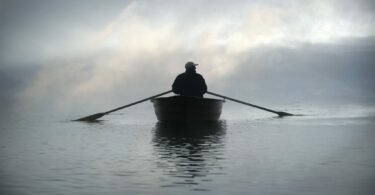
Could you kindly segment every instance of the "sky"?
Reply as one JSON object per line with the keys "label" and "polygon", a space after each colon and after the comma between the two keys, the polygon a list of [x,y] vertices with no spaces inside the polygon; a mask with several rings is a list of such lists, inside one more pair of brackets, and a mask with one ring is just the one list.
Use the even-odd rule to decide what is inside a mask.
{"label": "sky", "polygon": [[302,103],[356,103],[372,106],[375,102],[374,78],[375,72],[375,2],[370,0],[289,0],[279,1],[275,0],[229,1],[212,0],[202,1],[142,0],[126,1],[115,0],[107,1],[91,0],[63,1],[51,0],[0,0],[0,99],[6,109],[12,109],[19,105],[31,105],[38,108],[66,112],[91,111],[117,107],[136,100],[169,90],[176,75],[184,71],[184,64],[188,61],[193,61],[199,64],[197,71],[204,76],[210,91],[264,105],[289,105]]}

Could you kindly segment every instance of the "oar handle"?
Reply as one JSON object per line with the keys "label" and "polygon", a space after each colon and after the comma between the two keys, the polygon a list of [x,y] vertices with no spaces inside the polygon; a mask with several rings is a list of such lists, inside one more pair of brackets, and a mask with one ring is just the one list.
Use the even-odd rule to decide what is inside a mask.
{"label": "oar handle", "polygon": [[250,106],[260,109],[270,112],[277,114],[280,116],[285,116],[283,115],[288,114],[290,113],[280,112],[266,108],[252,104],[242,101],[235,99],[225,96],[211,92],[208,91],[207,93],[211,95],[212,95],[226,99],[239,103]]}
{"label": "oar handle", "polygon": [[150,97],[134,102],[120,107],[110,110],[104,113],[104,114],[108,114],[112,112],[119,111],[117,110],[123,109],[127,107],[129,107],[143,102],[157,97],[167,94],[173,91],[171,90],[164,92]]}

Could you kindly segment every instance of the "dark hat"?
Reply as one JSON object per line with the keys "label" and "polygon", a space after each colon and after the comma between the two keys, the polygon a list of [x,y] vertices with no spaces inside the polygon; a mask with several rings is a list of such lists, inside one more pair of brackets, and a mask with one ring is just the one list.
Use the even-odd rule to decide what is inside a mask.
{"label": "dark hat", "polygon": [[189,63],[188,61],[185,65],[186,70],[187,69],[197,66],[199,64],[195,64],[194,62],[189,61]]}

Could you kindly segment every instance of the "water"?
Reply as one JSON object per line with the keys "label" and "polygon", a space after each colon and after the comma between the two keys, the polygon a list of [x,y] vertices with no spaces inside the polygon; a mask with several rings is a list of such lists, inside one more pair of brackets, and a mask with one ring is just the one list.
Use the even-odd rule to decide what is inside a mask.
{"label": "water", "polygon": [[223,114],[222,120],[216,123],[188,125],[169,125],[156,122],[155,116],[146,109],[135,108],[105,117],[102,122],[94,123],[70,122],[67,117],[35,114],[23,116],[17,114],[10,116],[1,123],[0,154],[0,190],[1,194],[124,194],[312,194],[374,194],[375,190],[375,117],[369,114],[333,116],[329,114],[322,116],[317,113],[307,116],[278,118],[268,115],[242,113],[240,117],[233,117],[230,111]]}

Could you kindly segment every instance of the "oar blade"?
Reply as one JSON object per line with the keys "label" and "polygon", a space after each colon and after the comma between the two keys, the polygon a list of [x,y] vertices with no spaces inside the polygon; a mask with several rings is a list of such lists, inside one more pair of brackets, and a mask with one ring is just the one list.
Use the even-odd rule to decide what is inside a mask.
{"label": "oar blade", "polygon": [[106,114],[107,113],[99,113],[95,114],[88,116],[77,119],[74,121],[86,121],[88,122],[98,120],[96,119],[100,118]]}
{"label": "oar blade", "polygon": [[293,116],[295,115],[290,113],[284,112],[278,112],[276,113],[280,116],[279,117],[291,116]]}

